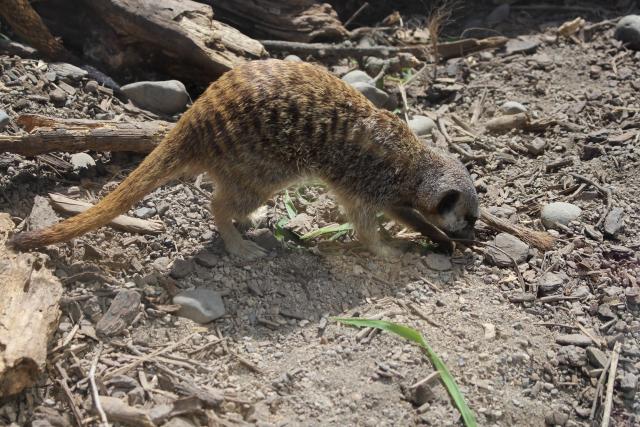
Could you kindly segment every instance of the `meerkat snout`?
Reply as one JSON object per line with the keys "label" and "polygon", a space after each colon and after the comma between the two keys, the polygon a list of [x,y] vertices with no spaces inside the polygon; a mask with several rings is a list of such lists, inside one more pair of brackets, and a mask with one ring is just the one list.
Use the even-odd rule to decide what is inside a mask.
{"label": "meerkat snout", "polygon": [[446,172],[434,179],[430,175],[424,180],[419,192],[417,209],[425,218],[429,222],[443,231],[450,237],[454,238],[473,239],[475,224],[479,216],[479,205],[478,196],[470,175],[462,163],[455,159],[443,155],[439,160],[447,165],[443,168]]}

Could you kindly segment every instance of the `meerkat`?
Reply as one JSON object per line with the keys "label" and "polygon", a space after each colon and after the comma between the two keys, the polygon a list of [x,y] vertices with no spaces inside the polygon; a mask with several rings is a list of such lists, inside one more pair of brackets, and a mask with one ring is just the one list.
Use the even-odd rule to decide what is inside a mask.
{"label": "meerkat", "polygon": [[391,112],[377,108],[363,95],[335,76],[315,65],[269,59],[243,64],[226,73],[208,87],[161,142],[119,186],[90,209],[48,228],[16,234],[10,242],[19,249],[29,249],[66,241],[106,224],[115,217],[125,212],[152,190],[180,176],[207,173],[215,184],[215,192],[211,201],[211,209],[217,229],[229,254],[251,259],[267,254],[262,247],[244,238],[233,222],[243,223],[276,192],[305,177],[318,177],[331,188],[355,229],[358,239],[375,255],[397,255],[397,251],[380,239],[376,214],[381,212],[402,223],[419,228],[424,219],[450,236],[469,238],[479,215],[478,197],[469,173],[461,162],[421,142],[403,121]]}

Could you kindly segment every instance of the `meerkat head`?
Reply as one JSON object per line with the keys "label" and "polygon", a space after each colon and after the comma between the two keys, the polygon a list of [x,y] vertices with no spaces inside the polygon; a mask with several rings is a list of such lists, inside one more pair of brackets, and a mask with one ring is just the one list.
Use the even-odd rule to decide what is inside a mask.
{"label": "meerkat head", "polygon": [[470,175],[464,165],[458,160],[442,154],[436,154],[430,167],[425,169],[421,182],[418,189],[415,207],[425,218],[428,222],[444,231],[449,237],[456,238],[473,239],[475,223],[479,216],[479,205],[477,193]]}

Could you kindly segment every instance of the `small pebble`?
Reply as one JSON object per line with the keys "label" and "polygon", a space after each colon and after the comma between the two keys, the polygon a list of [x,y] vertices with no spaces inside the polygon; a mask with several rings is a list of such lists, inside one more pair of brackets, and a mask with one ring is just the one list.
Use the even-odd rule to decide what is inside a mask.
{"label": "small pebble", "polygon": [[435,127],[436,127],[436,123],[430,118],[425,116],[417,115],[408,121],[408,125],[410,128],[417,136],[430,135]]}
{"label": "small pebble", "polygon": [[0,110],[0,131],[1,131],[10,123],[10,119],[9,117],[4,110]]}
{"label": "small pebble", "polygon": [[446,271],[451,270],[452,266],[450,257],[442,254],[436,253],[429,253],[424,259],[426,266],[431,269],[437,271]]}
{"label": "small pebble", "polygon": [[606,236],[611,237],[615,237],[618,233],[624,226],[624,221],[623,219],[624,211],[622,208],[616,207],[609,212],[605,218],[604,225],[604,232]]}
{"label": "small pebble", "polygon": [[500,110],[505,114],[508,115],[512,115],[520,113],[524,113],[528,111],[527,110],[525,106],[518,102],[514,101],[507,101],[500,106]]}
{"label": "small pebble", "polygon": [[343,76],[342,80],[351,85],[358,83],[364,83],[371,84],[373,79],[365,72],[361,70],[353,70]]}
{"label": "small pebble", "polygon": [[173,299],[173,303],[182,306],[176,314],[179,316],[188,318],[198,323],[208,323],[225,315],[225,307],[220,293],[206,288],[195,288],[195,289],[184,291],[177,295]]}
{"label": "small pebble", "polygon": [[73,165],[74,171],[79,171],[83,169],[87,169],[91,167],[95,166],[95,162],[93,158],[89,154],[85,153],[74,153],[70,159],[70,163]]}
{"label": "small pebble", "polygon": [[556,224],[560,224],[566,226],[572,221],[577,220],[583,211],[577,206],[570,203],[562,202],[554,202],[543,206],[541,213],[541,219],[546,228],[553,228]]}
{"label": "small pebble", "polygon": [[121,89],[133,102],[141,108],[166,114],[173,115],[185,111],[191,99],[183,83],[176,80],[169,80],[167,81],[143,81],[129,84],[121,87]]}
{"label": "small pebble", "polygon": [[614,36],[616,39],[622,42],[628,47],[634,50],[640,50],[640,15],[627,15],[618,21],[615,29]]}
{"label": "small pebble", "polygon": [[[490,246],[487,250],[486,254],[489,261],[495,265],[502,267],[508,267],[513,265],[512,257],[518,265],[522,263],[528,258],[529,252],[529,246],[516,237],[506,233],[499,233],[494,240],[494,245],[502,251],[499,250]],[[509,254],[511,258],[505,255],[503,251]]]}
{"label": "small pebble", "polygon": [[297,62],[303,62],[303,60],[299,57],[296,55],[289,55],[284,58],[284,61]]}
{"label": "small pebble", "polygon": [[142,207],[137,209],[134,211],[134,216],[138,217],[136,218],[147,219],[153,217],[156,213],[156,209],[154,208],[146,207]]}
{"label": "small pebble", "polygon": [[588,336],[580,334],[566,334],[562,335],[558,335],[555,340],[557,344],[563,345],[567,346],[568,345],[572,346],[585,347],[589,346],[593,344],[593,342]]}
{"label": "small pebble", "polygon": [[90,93],[94,93],[97,92],[99,86],[97,82],[94,80],[90,80],[86,83],[85,88],[86,92]]}
{"label": "small pebble", "polygon": [[61,106],[66,102],[67,96],[65,92],[61,89],[60,88],[56,88],[48,94],[51,101],[54,105]]}

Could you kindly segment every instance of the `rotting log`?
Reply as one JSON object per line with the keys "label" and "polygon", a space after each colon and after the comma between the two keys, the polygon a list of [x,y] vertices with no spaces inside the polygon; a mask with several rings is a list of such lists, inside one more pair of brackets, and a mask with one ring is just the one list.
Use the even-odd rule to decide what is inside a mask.
{"label": "rotting log", "polygon": [[123,35],[133,43],[146,43],[169,58],[168,69],[177,70],[176,74],[187,75],[193,79],[210,82],[235,66],[244,62],[248,59],[256,59],[266,56],[266,52],[260,43],[244,35],[240,31],[213,19],[213,12],[210,6],[201,4],[190,0],[163,0],[161,6],[154,0],[92,0],[87,3],[119,34]]}
{"label": "rotting log", "polygon": [[0,135],[0,152],[9,152],[26,156],[31,156],[58,151],[71,152],[77,152],[89,150],[98,151],[125,151],[143,153],[148,153],[156,146],[175,124],[167,122],[156,121],[129,123],[122,122],[76,119],[60,119],[37,115],[23,115],[18,118],[17,123],[30,133],[26,135]]}
{"label": "rotting log", "polygon": [[254,37],[271,38],[292,41],[304,42],[338,40],[344,39],[348,34],[331,5],[315,0],[198,0],[212,6],[217,18],[232,25],[245,33]]}
{"label": "rotting log", "polygon": [[36,253],[16,253],[5,246],[8,236],[15,226],[7,213],[0,213],[0,291],[3,295],[0,299],[0,398],[16,394],[35,384],[45,368],[48,344],[56,329],[60,315],[59,302],[62,296],[62,284],[44,265],[44,260]]}

